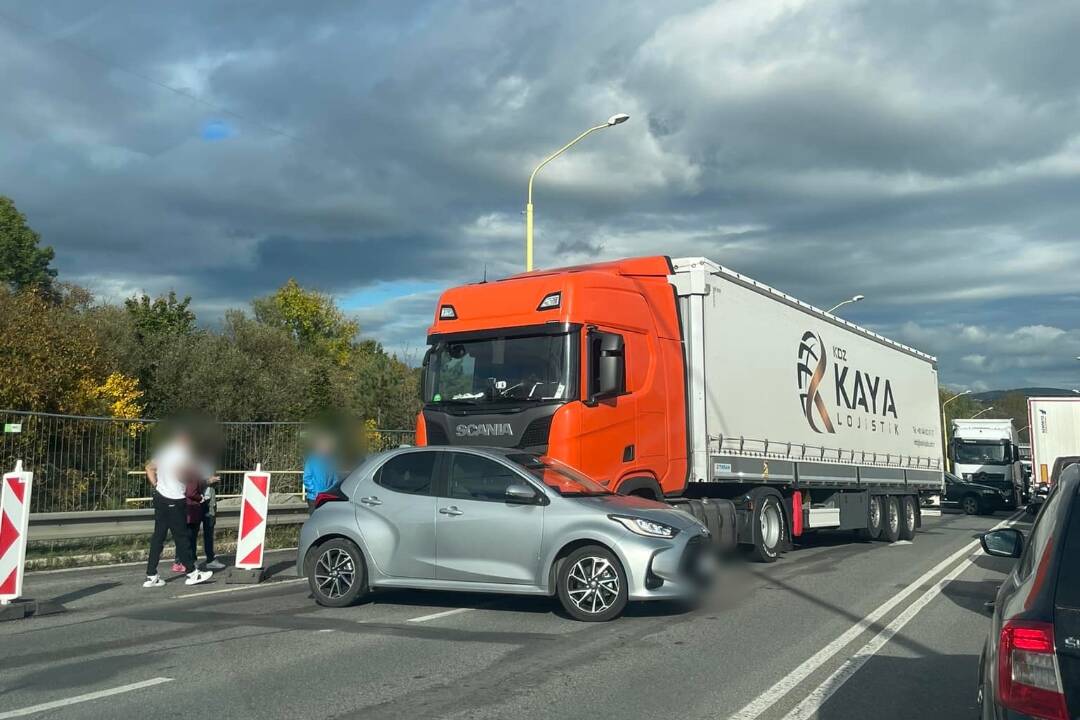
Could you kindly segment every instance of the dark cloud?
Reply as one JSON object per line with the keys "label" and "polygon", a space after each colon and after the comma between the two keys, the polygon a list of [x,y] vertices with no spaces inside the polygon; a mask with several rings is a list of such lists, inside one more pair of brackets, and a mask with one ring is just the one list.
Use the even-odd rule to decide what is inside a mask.
{"label": "dark cloud", "polygon": [[1074,276],[1080,257],[1080,42],[1080,6],[1070,0],[1033,3],[920,0],[737,0],[653,3],[353,2],[193,2],[177,5],[51,0],[30,4],[0,0],[0,59],[6,71],[0,118],[0,184],[55,249],[61,274],[114,299],[139,290],[190,293],[207,320],[291,278],[346,298],[374,286],[403,296],[357,311],[366,330],[397,350],[420,349],[436,293],[413,290],[506,275],[521,268],[524,180],[532,166],[576,132],[618,111],[631,113],[631,122],[595,135],[545,169],[537,181],[537,261],[548,266],[635,254],[704,255],[821,306],[861,292],[868,300],[844,310],[854,319],[940,354],[943,380],[973,386],[1073,384],[1079,313]]}

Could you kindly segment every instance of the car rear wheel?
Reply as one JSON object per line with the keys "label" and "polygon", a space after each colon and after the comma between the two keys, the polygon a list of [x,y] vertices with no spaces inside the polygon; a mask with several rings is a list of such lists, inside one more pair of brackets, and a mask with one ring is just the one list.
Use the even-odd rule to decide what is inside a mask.
{"label": "car rear wheel", "polygon": [[899,536],[901,540],[912,541],[915,535],[917,522],[917,511],[915,499],[911,496],[903,496],[900,500],[900,521]]}
{"label": "car rear wheel", "polygon": [[861,540],[868,541],[876,539],[881,535],[883,522],[883,505],[881,496],[869,496],[868,503],[867,527],[856,531],[857,537]]}
{"label": "car rear wheel", "polygon": [[312,552],[313,558],[309,565],[308,579],[310,588],[318,604],[329,607],[343,607],[354,604],[366,593],[366,570],[361,552],[354,542],[341,538],[335,538],[315,548]]}
{"label": "car rear wheel", "polygon": [[623,612],[628,601],[628,592],[626,575],[617,557],[606,548],[591,544],[574,551],[561,562],[557,578],[557,595],[563,607],[570,616],[579,621],[602,622],[616,618]]}
{"label": "car rear wheel", "polygon": [[901,516],[899,499],[895,496],[891,495],[882,497],[883,503],[883,516],[882,539],[891,543],[896,542],[900,537]]}
{"label": "car rear wheel", "polygon": [[961,502],[961,507],[965,514],[972,515],[980,514],[982,510],[980,499],[974,495],[965,495]]}

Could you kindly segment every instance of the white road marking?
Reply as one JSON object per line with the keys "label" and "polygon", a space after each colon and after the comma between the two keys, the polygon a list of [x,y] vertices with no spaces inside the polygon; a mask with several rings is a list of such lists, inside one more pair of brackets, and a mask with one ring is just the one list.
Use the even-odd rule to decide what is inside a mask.
{"label": "white road marking", "polygon": [[890,544],[889,547],[904,546],[911,545],[915,544],[909,540],[899,540]]}
{"label": "white road marking", "polygon": [[[969,543],[926,572],[797,667],[785,677],[745,706],[738,712],[730,716],[728,720],[755,720],[763,714],[788,693],[827,662],[857,637],[872,626],[945,568],[962,557],[969,554],[980,542],[976,540]],[[991,529],[997,529],[1010,523],[1020,516],[1019,511]]]}
{"label": "white road marking", "polygon": [[936,583],[846,661],[813,691],[795,708],[785,716],[784,720],[805,720],[815,715],[825,702],[895,635],[927,605],[940,594],[941,590],[973,564],[977,553],[970,556]]}
{"label": "white road marking", "polygon": [[306,582],[307,578],[293,578],[287,580],[275,581],[261,584],[243,585],[235,587],[215,590],[201,591],[195,591],[174,596],[172,599],[179,599],[206,596],[246,590],[262,589],[301,582]]}
{"label": "white road marking", "polygon": [[105,690],[98,691],[28,707],[0,713],[0,720],[5,720],[63,707],[107,697],[161,684],[171,682],[173,678],[158,677]]}
{"label": "white road marking", "polygon": [[476,608],[457,608],[414,618],[408,619],[407,622],[414,623],[424,622],[458,614],[469,612]]}

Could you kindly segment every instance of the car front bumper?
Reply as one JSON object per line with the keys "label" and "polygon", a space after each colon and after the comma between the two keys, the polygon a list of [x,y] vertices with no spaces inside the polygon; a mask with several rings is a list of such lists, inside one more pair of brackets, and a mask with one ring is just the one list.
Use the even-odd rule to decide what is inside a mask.
{"label": "car front bumper", "polygon": [[631,601],[692,598],[699,593],[712,570],[712,542],[707,531],[703,529],[692,528],[681,532],[670,540],[635,537],[628,542],[620,542],[620,548],[628,578],[628,596]]}

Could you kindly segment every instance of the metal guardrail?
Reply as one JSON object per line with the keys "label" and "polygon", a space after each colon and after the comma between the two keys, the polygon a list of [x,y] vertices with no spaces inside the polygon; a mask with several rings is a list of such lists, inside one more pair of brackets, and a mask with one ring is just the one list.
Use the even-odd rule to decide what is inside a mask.
{"label": "metal guardrail", "polygon": [[[29,525],[29,542],[147,534],[152,533],[154,525],[154,511],[149,509],[31,513]],[[266,524],[273,525],[302,524],[308,517],[307,506],[299,503],[283,503],[269,506]],[[240,505],[216,508],[217,528],[236,529],[239,523]]]}

